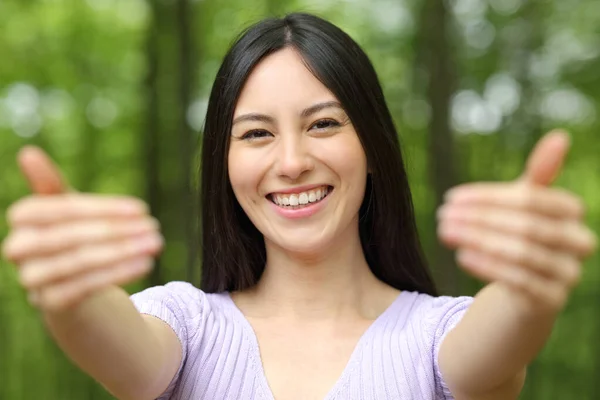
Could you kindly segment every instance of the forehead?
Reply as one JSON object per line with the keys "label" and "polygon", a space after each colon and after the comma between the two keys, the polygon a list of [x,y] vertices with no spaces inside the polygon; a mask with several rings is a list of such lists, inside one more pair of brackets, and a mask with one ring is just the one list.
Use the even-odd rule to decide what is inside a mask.
{"label": "forehead", "polygon": [[255,68],[247,79],[237,104],[235,114],[260,111],[275,113],[279,110],[300,110],[317,102],[336,100],[335,96],[317,79],[307,67],[299,54],[291,48],[286,48],[270,55],[261,61]]}

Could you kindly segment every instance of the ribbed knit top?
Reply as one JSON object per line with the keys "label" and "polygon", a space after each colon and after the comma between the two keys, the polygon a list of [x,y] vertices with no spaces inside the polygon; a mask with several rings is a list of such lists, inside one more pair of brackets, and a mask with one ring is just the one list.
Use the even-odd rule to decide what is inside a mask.
{"label": "ribbed knit top", "polygon": [[[257,339],[250,324],[227,293],[207,294],[187,282],[171,282],[163,286],[152,287],[130,297],[140,312],[154,316],[169,324],[182,344],[183,360],[176,375],[160,399],[195,400],[263,399],[275,400],[263,371]],[[437,357],[440,344],[446,333],[456,325],[472,301],[472,297],[434,297],[404,290],[396,299],[370,326],[359,340],[343,372],[324,400],[444,400],[453,398],[446,386],[438,366]]]}

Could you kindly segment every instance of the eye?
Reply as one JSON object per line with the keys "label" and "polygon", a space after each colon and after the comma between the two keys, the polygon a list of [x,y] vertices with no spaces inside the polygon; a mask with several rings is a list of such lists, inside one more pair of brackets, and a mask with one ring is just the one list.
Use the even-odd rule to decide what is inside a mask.
{"label": "eye", "polygon": [[338,122],[332,119],[323,119],[314,123],[311,127],[311,129],[316,129],[321,130],[330,128],[339,127],[340,125]]}
{"label": "eye", "polygon": [[271,133],[265,130],[255,129],[257,130],[251,130],[245,133],[241,138],[244,140],[255,140],[267,137],[271,135]]}

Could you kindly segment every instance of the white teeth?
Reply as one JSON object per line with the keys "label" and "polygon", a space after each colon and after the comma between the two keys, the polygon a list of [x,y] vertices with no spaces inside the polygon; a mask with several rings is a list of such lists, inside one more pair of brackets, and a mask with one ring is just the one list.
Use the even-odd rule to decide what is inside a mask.
{"label": "white teeth", "polygon": [[303,205],[308,203],[309,202],[309,198],[307,193],[301,193],[299,196],[299,204],[303,204]]}
{"label": "white teeth", "polygon": [[306,204],[317,202],[323,198],[327,195],[329,191],[327,187],[321,187],[314,190],[287,195],[288,194],[273,194],[271,198],[275,204],[282,206],[291,206],[308,205]]}

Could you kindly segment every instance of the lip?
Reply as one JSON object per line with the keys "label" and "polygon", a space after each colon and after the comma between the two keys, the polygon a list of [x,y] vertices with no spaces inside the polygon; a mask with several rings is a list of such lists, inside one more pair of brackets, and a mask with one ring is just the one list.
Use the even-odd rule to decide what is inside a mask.
{"label": "lip", "polygon": [[[313,216],[325,207],[334,191],[333,187],[329,185],[314,185],[309,188],[315,188],[323,186],[327,186],[331,188],[329,192],[326,197],[317,202],[298,209],[293,209],[280,207],[269,199],[266,199],[277,214],[285,218],[290,219],[294,219],[307,218]],[[276,193],[297,193],[294,191],[289,192],[273,192]],[[303,189],[306,187],[301,187],[301,191],[311,190],[309,189]],[[292,189],[297,191],[300,187]]]}

